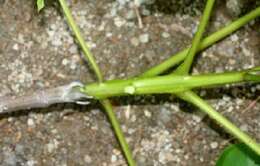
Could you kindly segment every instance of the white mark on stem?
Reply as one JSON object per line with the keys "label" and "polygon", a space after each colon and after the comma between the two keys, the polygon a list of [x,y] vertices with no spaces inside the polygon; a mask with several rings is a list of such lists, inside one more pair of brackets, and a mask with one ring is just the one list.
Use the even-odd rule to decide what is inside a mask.
{"label": "white mark on stem", "polygon": [[130,94],[134,94],[135,92],[135,87],[131,86],[128,86],[124,88],[124,92]]}
{"label": "white mark on stem", "polygon": [[182,79],[184,80],[188,80],[192,77],[189,76],[187,76]]}

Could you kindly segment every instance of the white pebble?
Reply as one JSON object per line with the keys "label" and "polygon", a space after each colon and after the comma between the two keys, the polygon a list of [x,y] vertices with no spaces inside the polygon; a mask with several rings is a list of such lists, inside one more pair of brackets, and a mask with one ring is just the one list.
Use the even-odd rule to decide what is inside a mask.
{"label": "white pebble", "polygon": [[49,153],[52,153],[54,151],[55,147],[56,146],[52,143],[48,143],[47,145],[47,149]]}
{"label": "white pebble", "polygon": [[126,22],[126,21],[119,17],[116,17],[114,20],[114,24],[118,27],[122,27]]}
{"label": "white pebble", "polygon": [[147,110],[145,110],[144,113],[146,117],[150,118],[151,116],[151,112]]}
{"label": "white pebble", "polygon": [[84,161],[87,163],[91,163],[92,161],[91,157],[89,155],[85,155],[84,157]]}
{"label": "white pebble", "polygon": [[170,34],[166,32],[163,32],[162,35],[163,38],[167,38],[170,37]]}
{"label": "white pebble", "polygon": [[77,52],[77,46],[76,45],[72,45],[69,49],[69,52],[72,54],[76,54]]}
{"label": "white pebble", "polygon": [[147,43],[149,40],[149,34],[143,34],[139,36],[139,39],[141,43]]}
{"label": "white pebble", "polygon": [[116,1],[120,3],[119,4],[123,6],[124,5],[127,3],[127,0],[118,0]]}
{"label": "white pebble", "polygon": [[239,38],[238,37],[235,33],[234,35],[231,35],[231,41],[234,42],[238,41]]}
{"label": "white pebble", "polygon": [[111,162],[113,162],[113,163],[117,161],[117,156],[116,155],[112,155],[111,158]]}
{"label": "white pebble", "polygon": [[232,112],[234,109],[233,105],[232,107],[231,105],[227,110],[227,112]]}
{"label": "white pebble", "polygon": [[137,46],[139,45],[139,40],[135,37],[133,37],[133,39],[132,37],[130,41],[132,45]]}
{"label": "white pebble", "polygon": [[112,36],[113,34],[111,32],[107,32],[109,33],[106,33],[106,36],[107,38]]}
{"label": "white pebble", "polygon": [[30,160],[26,162],[27,166],[32,166],[37,165],[37,161],[31,160]]}
{"label": "white pebble", "polygon": [[55,39],[51,42],[53,46],[61,46],[62,44],[62,42],[60,38],[57,38]]}
{"label": "white pebble", "polygon": [[193,115],[192,118],[196,123],[200,123],[201,121],[201,117],[197,116],[198,115]]}
{"label": "white pebble", "polygon": [[18,44],[14,44],[12,48],[14,49],[12,50],[17,50],[15,51],[19,50],[19,48]]}
{"label": "white pebble", "polygon": [[62,60],[62,64],[65,66],[69,63],[68,58],[67,60],[66,58]]}
{"label": "white pebble", "polygon": [[27,120],[27,125],[30,126],[30,127],[35,125],[34,120],[30,118]]}
{"label": "white pebble", "polygon": [[216,142],[212,142],[210,145],[210,146],[212,149],[216,149],[218,147],[218,143]]}

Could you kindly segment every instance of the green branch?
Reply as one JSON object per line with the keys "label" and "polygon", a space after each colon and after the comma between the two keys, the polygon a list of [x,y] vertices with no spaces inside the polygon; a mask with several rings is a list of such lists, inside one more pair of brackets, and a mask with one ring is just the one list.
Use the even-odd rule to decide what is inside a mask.
{"label": "green branch", "polygon": [[188,74],[192,65],[193,61],[194,58],[197,52],[198,52],[202,37],[208,23],[211,13],[212,10],[214,5],[215,0],[207,0],[206,6],[201,19],[198,29],[193,40],[192,41],[192,45],[188,52],[184,61],[174,72],[173,74]]}
{"label": "green branch", "polygon": [[[210,107],[205,105],[204,101],[198,97],[196,97],[196,94],[188,90],[193,88],[209,86],[213,86],[221,84],[232,83],[246,81],[260,81],[259,74],[259,67],[252,70],[240,72],[207,75],[191,76],[166,76],[141,79],[143,78],[135,78],[127,80],[116,80],[104,82],[100,71],[80,32],[74,21],[68,8],[64,0],[59,0],[60,3],[67,18],[68,22],[80,44],[87,59],[88,59],[98,78],[99,82],[84,87],[84,88],[80,90],[101,100],[100,101],[106,110],[121,146],[128,161],[129,165],[135,165],[134,161],[119,124],[113,111],[110,102],[104,98],[112,96],[156,93],[175,93],[182,98],[200,107],[219,123],[224,123],[223,126],[234,135],[243,142],[248,143],[251,148],[258,152],[259,148],[255,146],[255,142],[224,118]],[[187,60],[184,62],[182,74],[187,72],[189,70],[196,52],[200,51],[204,49],[230,34],[251,20],[260,15],[260,7],[234,22],[221,30],[206,38],[200,43],[201,36],[204,30],[214,2],[213,0],[209,0],[208,2],[202,19],[204,20],[200,25],[199,31],[192,43],[191,49],[187,49],[170,58],[170,59],[142,74],[141,77],[149,77],[157,75],[165,71],[171,67],[181,62],[185,58],[187,53],[189,53]],[[183,94],[179,94],[179,92],[184,92]]]}
{"label": "green branch", "polygon": [[[81,47],[86,58],[87,58],[91,65],[100,83],[103,81],[103,77],[99,68],[95,61],[95,60],[87,45],[82,36],[79,29],[72,16],[70,10],[67,5],[65,0],[59,0],[61,6],[67,19],[67,21],[75,35]],[[101,102],[101,103],[105,109],[109,119],[115,131],[115,133],[125,156],[130,166],[135,166],[135,162],[133,159],[133,157],[129,147],[127,143],[122,130],[114,112],[111,104],[108,99],[104,99],[99,101]]]}
{"label": "green branch", "polygon": [[181,96],[184,100],[189,102],[200,108],[201,110],[209,115],[209,117],[213,119],[226,129],[231,135],[236,137],[236,138],[244,143],[257,153],[259,156],[260,154],[260,145],[253,139],[244,133],[238,128],[219,113],[214,110],[210,105],[194,93],[194,92],[189,91],[182,94],[184,95]]}
{"label": "green branch", "polygon": [[209,74],[189,76],[177,75],[173,75],[159,76],[148,78],[136,78],[124,80],[113,80],[104,82],[100,84],[98,83],[94,83],[87,85],[81,89],[82,92],[95,97],[99,99],[109,97],[127,95],[157,94],[170,93],[178,93],[183,92],[190,89],[216,86],[226,84],[243,82],[252,81],[256,81],[260,82],[260,76],[253,74],[259,72],[258,68],[252,68],[254,69],[237,72],[233,72],[214,74]]}
{"label": "green branch", "polygon": [[[205,49],[220,40],[226,37],[246,24],[257,17],[260,16],[260,7],[259,7],[242,17],[231,23],[225,27],[209,36],[202,40],[202,41],[197,51],[201,51]],[[168,59],[158,65],[154,67],[153,67],[142,74],[139,76],[144,77],[150,77],[161,74],[170,68],[178,64],[185,59],[186,56],[189,50],[189,48],[186,49],[172,56]]]}
{"label": "green branch", "polygon": [[[252,139],[252,138],[242,131],[223,116],[212,108],[207,102],[202,99],[195,93],[190,90],[187,91],[179,93],[175,93],[178,97],[184,100],[193,104],[198,107],[208,115],[209,117],[213,119],[222,126],[233,136],[244,143],[248,146],[258,154],[260,155],[260,147],[255,140]],[[193,40],[191,48],[188,53],[184,61],[173,73],[173,75],[178,74],[188,74],[194,58],[198,49],[198,47],[201,43],[200,39],[201,39],[203,31],[205,30],[206,25],[208,18],[209,20],[210,10],[211,10],[214,2],[208,0],[207,3],[205,11],[202,18],[199,28]],[[245,81],[259,81],[259,68],[254,68],[254,69],[247,71],[243,74],[242,73],[241,78]],[[211,80],[205,80],[203,81],[210,82],[212,81]],[[224,79],[226,78],[222,77],[218,79]],[[206,10],[208,9],[207,8],[211,8],[211,9]],[[218,81],[222,82],[221,80]]]}

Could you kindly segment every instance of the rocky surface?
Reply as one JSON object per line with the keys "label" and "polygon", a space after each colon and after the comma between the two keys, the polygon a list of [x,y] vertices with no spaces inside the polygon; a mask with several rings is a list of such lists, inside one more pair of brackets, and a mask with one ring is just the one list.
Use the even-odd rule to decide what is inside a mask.
{"label": "rocky surface", "polygon": [[[143,28],[139,27],[133,4],[130,0],[86,0],[69,0],[70,8],[106,79],[123,78],[134,76],[159,63],[188,45],[197,28],[203,4],[195,2],[188,8],[183,7],[176,11],[168,10],[163,2],[140,3],[139,9],[143,24]],[[38,13],[35,8],[35,2],[26,0],[14,1],[0,0],[0,96],[13,95],[20,95],[40,89],[61,85],[74,80],[80,80],[85,83],[96,81],[74,39],[56,2],[50,2],[42,12]],[[0,115],[0,164],[9,166],[22,165],[94,165],[107,166],[126,165],[125,160],[106,116],[99,104],[94,104],[86,106],[81,106],[70,104],[56,105],[45,109],[26,111],[18,114]],[[178,165],[182,166],[199,165],[213,165],[218,156],[227,145],[235,141],[211,120],[197,109],[186,104],[170,96],[126,98],[113,101],[113,105],[134,155],[138,165],[146,166]],[[218,72],[243,69],[259,65],[260,42],[259,22],[252,21],[251,23],[207,50],[201,53],[194,66],[194,73]],[[234,123],[259,141],[260,118],[259,85],[240,85],[214,89],[202,90],[198,92],[219,111],[229,118]],[[227,10],[226,5],[217,4],[208,32],[213,32],[231,22],[234,17]]]}

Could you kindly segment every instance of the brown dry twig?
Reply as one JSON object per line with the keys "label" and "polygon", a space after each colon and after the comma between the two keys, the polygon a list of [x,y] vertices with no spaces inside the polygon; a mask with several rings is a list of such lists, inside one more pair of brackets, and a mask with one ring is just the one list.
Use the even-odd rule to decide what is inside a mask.
{"label": "brown dry twig", "polygon": [[83,102],[79,102],[79,100],[84,99],[91,98],[90,96],[86,96],[86,95],[80,92],[78,88],[83,86],[84,85],[79,82],[71,82],[69,84],[57,87],[44,90],[37,91],[31,94],[25,94],[27,95],[17,97],[17,96],[4,97],[0,97],[0,113],[8,113],[21,110],[26,110],[34,108],[40,108],[47,107],[53,104],[60,103],[67,103],[72,102],[80,104],[86,104],[89,102],[87,101]]}
{"label": "brown dry twig", "polygon": [[258,96],[257,99],[253,100],[243,111],[242,109],[242,113],[244,113],[253,108],[257,103],[260,99],[260,96]]}

